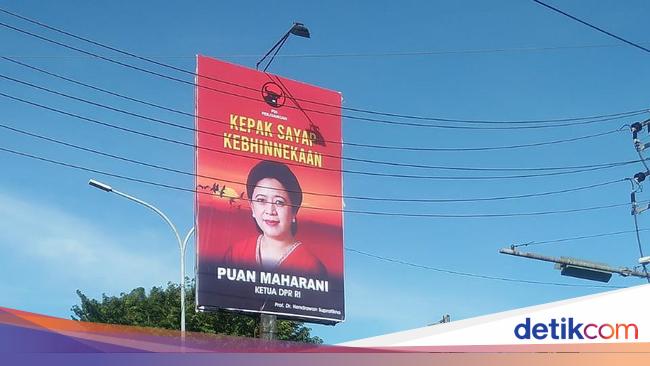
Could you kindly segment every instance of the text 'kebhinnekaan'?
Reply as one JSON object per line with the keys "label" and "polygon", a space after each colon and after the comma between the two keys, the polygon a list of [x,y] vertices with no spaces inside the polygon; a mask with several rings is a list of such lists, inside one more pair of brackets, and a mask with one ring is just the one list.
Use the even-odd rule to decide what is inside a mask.
{"label": "text 'kebhinnekaan'", "polygon": [[[280,124],[231,113],[229,125],[230,129],[239,133],[223,133],[223,146],[228,149],[278,158],[316,167],[322,167],[322,154],[309,149],[317,138],[314,132]],[[271,141],[260,137],[272,138],[275,137],[283,142]],[[252,137],[243,135],[241,133],[254,134],[259,137]],[[307,149],[292,144],[307,146]]]}

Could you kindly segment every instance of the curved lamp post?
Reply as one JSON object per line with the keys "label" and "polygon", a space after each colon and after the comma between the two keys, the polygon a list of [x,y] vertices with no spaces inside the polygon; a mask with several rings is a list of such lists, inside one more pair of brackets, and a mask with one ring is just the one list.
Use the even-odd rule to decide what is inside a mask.
{"label": "curved lamp post", "polygon": [[170,219],[158,208],[140,199],[114,189],[111,186],[92,179],[87,183],[91,186],[106,192],[113,193],[142,205],[154,211],[171,227],[179,246],[180,252],[181,280],[180,284],[181,290],[181,331],[184,335],[185,329],[185,255],[188,241],[195,229],[193,226],[182,241],[177,229]]}

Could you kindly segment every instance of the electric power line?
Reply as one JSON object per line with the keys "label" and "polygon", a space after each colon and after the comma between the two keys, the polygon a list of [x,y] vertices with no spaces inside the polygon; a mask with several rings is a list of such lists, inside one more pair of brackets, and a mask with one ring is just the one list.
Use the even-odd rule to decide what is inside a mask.
{"label": "electric power line", "polygon": [[[616,286],[594,285],[588,285],[568,284],[526,280],[469,273],[420,265],[396,259],[376,255],[351,248],[345,246],[345,250],[353,252],[377,259],[421,269],[431,270],[454,275],[502,281],[541,285],[551,285],[567,287],[614,287]],[[189,191],[201,194],[207,194],[209,193],[193,190],[189,190],[169,185],[158,183],[99,170],[89,168],[67,163],[45,158],[0,147],[0,151],[2,151],[21,156],[46,162],[53,164],[70,168],[94,173],[143,184],[154,185],[158,187],[176,190]]]}
{"label": "electric power line", "polygon": [[[533,246],[540,245],[565,242],[596,238],[613,236],[627,234],[637,232],[634,230],[626,230],[622,231],[612,232],[596,234],[579,236],[557,239],[542,241],[535,241],[527,243],[515,245],[513,246],[516,247]],[[638,231],[650,231],[650,229],[641,229]]]}
{"label": "electric power line", "polygon": [[[355,249],[345,246],[345,250],[384,261],[416,268],[428,270],[455,275],[492,280],[540,285],[550,285],[568,287],[588,287],[611,288],[617,288],[617,286],[599,285],[587,285],[571,284],[548,282],[528,280],[495,276],[464,272],[427,266],[413,263],[401,260],[377,255]],[[0,147],[1,151],[53,164],[70,168],[94,173],[143,184],[153,185],[158,187],[202,194],[209,194],[209,193],[186,189],[170,185],[162,184],[99,170],[45,158],[13,150]],[[357,212],[348,210],[344,210],[344,212]]]}
{"label": "electric power line", "polygon": [[[286,162],[287,165],[296,166],[303,166],[309,168],[338,172],[371,176],[412,179],[462,180],[480,180],[503,179],[518,179],[573,174],[593,171],[617,167],[634,163],[639,161],[634,161],[610,163],[599,165],[589,165],[583,168],[566,171],[559,171],[548,173],[528,174],[497,176],[437,176],[423,175],[401,174],[382,173],[344,169],[339,169],[323,167],[317,167]],[[203,150],[210,151],[220,154],[235,156],[251,159],[257,159],[255,156],[243,155],[227,151],[222,151],[204,146],[199,146],[181,141],[168,138],[119,126],[52,107],[0,92],[0,96],[33,106],[68,116],[106,127],[170,143]]]}
{"label": "electric power line", "polygon": [[531,0],[538,4],[543,6],[551,10],[578,22],[599,32],[607,35],[620,41],[649,53],[650,53],[650,49],[644,47],[637,43],[633,42],[621,37],[601,28],[590,23],[580,19],[568,13],[550,5],[538,0]]}
{"label": "electric power line", "polygon": [[[340,107],[344,110],[377,115],[410,119],[447,122],[491,124],[511,124],[580,121],[595,119],[594,121],[537,126],[486,127],[455,126],[423,124],[385,120],[355,116],[349,116],[317,110],[299,108],[303,111],[308,111],[328,115],[372,122],[417,127],[458,129],[493,130],[536,129],[541,128],[562,127],[587,124],[609,120],[602,117],[620,117],[632,114],[646,113],[647,109],[595,116],[542,120],[508,121],[466,120],[418,116],[374,111],[357,108],[345,107]],[[199,77],[250,90],[258,91],[257,89],[203,75],[199,75],[193,72],[131,53],[120,49],[97,42],[22,16],[0,8],[0,12],[2,12],[45,28],[103,48],[163,67],[191,75],[195,77]],[[201,85],[174,77],[128,64],[51,39],[1,22],[0,26],[85,54],[122,66],[178,82],[238,97],[260,101],[259,97],[254,98]],[[302,100],[315,104],[340,108],[335,106],[316,101]]]}
{"label": "electric power line", "polygon": [[359,254],[368,257],[391,263],[427,270],[443,273],[462,276],[509,282],[543,285],[549,285],[569,287],[584,287],[607,288],[621,288],[620,286],[604,285],[590,285],[570,284],[529,280],[511,278],[487,275],[478,274],[445,269],[419,264],[398,259],[381,256],[351,248],[345,247],[347,251]]}
{"label": "electric power line", "polygon": [[[627,202],[622,204],[611,204],[605,205],[570,209],[529,212],[487,214],[450,214],[428,213],[408,213],[362,210],[338,209],[310,206],[298,206],[302,209],[348,213],[363,215],[397,217],[424,218],[495,218],[520,217],[541,216],[593,211],[620,207],[629,205]],[[108,172],[96,169],[47,158],[2,147],[0,147],[0,151],[44,162],[77,170],[85,171],[144,184],[157,187],[198,194],[205,194],[212,195],[212,193],[170,185]]]}
{"label": "electric power line", "polygon": [[[427,269],[445,272],[447,273],[489,279],[519,282],[535,284],[547,284],[565,286],[572,286],[567,284],[550,283],[546,283],[535,281],[520,280],[514,279],[473,274],[461,272],[437,269],[432,267],[423,266],[401,261],[378,256],[370,255],[378,259],[393,261],[394,262]],[[355,110],[359,112],[382,114],[381,112],[368,111],[364,110]],[[67,34],[76,38],[88,41],[87,39],[81,38],[67,32],[59,31],[66,34]],[[364,255],[369,255],[368,253],[357,251],[346,247],[347,250],[351,250]],[[612,286],[588,286],[591,287],[614,287]],[[414,116],[402,116],[404,118],[414,118]],[[16,16],[14,14],[1,9],[4,12]],[[45,26],[51,29],[56,30],[56,28]],[[22,17],[20,18],[30,21],[29,19]],[[397,116],[393,114],[384,114],[382,115],[390,115]],[[178,69],[178,71],[188,71],[186,70]],[[93,44],[102,45],[91,41]],[[9,150],[3,149],[3,151],[10,152]],[[36,24],[46,26],[37,22],[36,22]],[[131,56],[141,58],[132,54]],[[150,61],[144,57],[143,60]],[[158,64],[164,66],[168,66],[164,64]],[[119,52],[121,51],[114,49],[112,49]],[[573,286],[579,286],[578,284]]]}
{"label": "electric power line", "polygon": [[[495,201],[540,197],[574,192],[592,189],[610,185],[617,183],[624,182],[624,179],[610,181],[560,190],[517,195],[493,197],[465,198],[397,198],[326,194],[321,192],[315,192],[301,191],[303,194],[328,197],[370,201],[397,202],[436,203]],[[2,124],[0,124],[0,128],[41,140],[102,156],[143,166],[156,169],[188,176],[216,180],[227,183],[234,184],[245,185],[245,183],[237,181],[227,180],[215,177],[197,174],[190,172],[128,158],[95,149],[74,144],[49,137],[33,133],[13,127]],[[285,190],[288,192],[295,192],[290,190]]]}
{"label": "electric power line", "polygon": [[[379,57],[419,56],[458,54],[479,54],[534,51],[551,51],[581,49],[606,48],[611,48],[620,47],[620,44],[587,44],[585,45],[561,46],[540,46],[518,47],[485,48],[479,49],[448,49],[412,51],[380,51],[376,52],[322,53],[300,54],[282,54],[275,56],[278,58],[344,58]],[[263,55],[251,54],[222,54],[216,56],[220,58],[258,58]],[[159,55],[157,56],[147,56],[153,58],[188,59],[194,59],[196,56],[163,56]],[[38,56],[20,56],[23,57],[33,57],[38,58]],[[41,58],[47,58],[51,56],[41,56]]]}
{"label": "electric power line", "polygon": [[[585,285],[569,284],[527,280],[478,274],[438,268],[416,264],[397,259],[380,256],[346,247],[346,250],[369,257],[402,265],[444,273],[455,275],[492,280],[541,285],[551,285],[567,287],[615,287],[617,286],[590,285]],[[169,185],[157,183],[135,178],[80,166],[63,162],[53,160],[0,147],[0,151],[8,152],[14,154],[74,169],[86,171],[139,183],[154,185],[159,187],[177,190],[188,191],[195,193],[207,193],[194,190],[189,190]],[[347,209],[346,212],[354,212]]]}
{"label": "electric power line", "polygon": [[[147,116],[93,101],[57,91],[49,88],[44,87],[0,74],[0,78],[8,80],[43,91],[77,101],[116,112],[164,125],[177,128],[196,133],[201,133],[218,137],[225,137],[223,134],[201,130],[165,120],[160,119]],[[321,155],[332,158],[372,164],[427,169],[439,169],[440,167],[418,164],[410,164],[394,162],[340,156],[325,153],[321,153]],[[616,130],[603,133],[598,135],[605,135],[616,132]],[[476,168],[473,170],[486,170],[486,168]],[[225,124],[225,121],[219,121]]]}
{"label": "electric power line", "polygon": [[[626,162],[609,163],[602,165],[592,165],[592,167],[581,169],[576,169],[565,171],[557,171],[548,173],[526,174],[498,176],[436,176],[383,173],[323,167],[317,167],[287,162],[285,164],[293,166],[301,166],[314,169],[370,176],[410,179],[451,180],[485,180],[508,179],[519,179],[574,174],[618,167],[638,162],[639,161],[630,161]],[[98,120],[62,110],[0,92],[0,96],[64,115],[95,124],[129,133],[147,137],[153,139],[188,147],[195,149],[200,149],[226,155],[241,157],[249,159],[257,159],[257,157],[239,154],[228,151],[223,151],[205,146],[199,146],[181,141],[164,137],[119,126]]]}
{"label": "electric power line", "polygon": [[[446,148],[426,147],[394,146],[348,142],[329,140],[322,140],[325,142],[357,147],[391,150],[412,151],[458,152],[485,151],[505,150],[545,146],[580,141],[610,135],[619,132],[620,129],[563,139],[537,142],[533,143],[499,146],[465,147],[450,147]],[[180,110],[164,106],[128,96],[73,79],[6,57],[0,57],[5,60],[47,75],[97,91],[110,95],[134,102],[183,115],[224,125],[229,125],[229,122],[185,112]],[[12,81],[34,88],[77,100],[86,103],[90,103],[94,105],[105,106],[100,103],[97,103],[54,91],[50,89],[3,75],[0,76]],[[409,167],[424,168],[428,168],[427,166],[417,165],[411,165]],[[146,116],[139,117],[151,120],[153,119]]]}
{"label": "electric power line", "polygon": [[[0,78],[2,78],[43,91],[77,101],[116,112],[161,124],[193,132],[197,132],[219,137],[226,137],[222,134],[216,133],[185,126],[169,121],[151,117],[82,98],[74,96],[51,89],[0,74]],[[322,155],[332,158],[372,164],[427,169],[452,170],[494,171],[518,171],[541,170],[555,170],[572,169],[573,167],[563,168],[565,167],[535,168],[476,168],[466,168],[446,167],[418,164],[403,163],[347,157],[323,153]],[[620,129],[590,135],[577,137],[563,140],[559,140],[530,144],[527,146],[536,146],[568,142],[573,142],[590,138],[599,137],[615,133],[620,131]],[[483,148],[468,148],[474,150],[488,150],[494,148],[485,147]],[[223,124],[227,124],[229,122],[214,120]],[[512,145],[519,147],[525,146],[523,145]]]}
{"label": "electric power line", "polygon": [[[311,58],[357,58],[415,56],[444,55],[451,54],[479,54],[539,51],[552,51],[582,49],[611,48],[623,47],[621,44],[579,44],[577,45],[555,46],[533,46],[511,47],[464,49],[439,49],[403,51],[348,52],[312,53],[285,53],[276,55],[276,58],[285,58],[287,59],[298,58],[306,59]],[[88,56],[54,55],[38,55],[13,54],[4,56],[15,58],[26,59],[62,59],[91,58]],[[140,56],[153,59],[195,60],[197,55],[165,54],[140,55]],[[263,54],[218,54],[213,57],[230,59],[237,58],[252,58],[259,59]],[[115,58],[133,58],[130,56],[120,55],[116,55]]]}

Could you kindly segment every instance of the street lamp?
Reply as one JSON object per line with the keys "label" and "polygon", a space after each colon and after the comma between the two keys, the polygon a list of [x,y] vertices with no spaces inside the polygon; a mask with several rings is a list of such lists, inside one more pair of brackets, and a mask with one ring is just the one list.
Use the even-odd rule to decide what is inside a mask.
{"label": "street lamp", "polygon": [[181,331],[184,335],[185,329],[185,255],[188,241],[195,229],[193,226],[182,241],[177,229],[170,219],[158,208],[140,199],[114,189],[109,185],[92,179],[87,183],[91,186],[106,192],[113,193],[142,205],[154,211],[171,227],[179,246],[180,252],[181,280],[180,284],[181,290]]}

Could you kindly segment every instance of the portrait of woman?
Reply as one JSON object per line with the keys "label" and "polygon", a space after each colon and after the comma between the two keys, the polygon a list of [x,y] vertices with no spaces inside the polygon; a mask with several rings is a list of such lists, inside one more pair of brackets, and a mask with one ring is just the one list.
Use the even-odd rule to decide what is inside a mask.
{"label": "portrait of woman", "polygon": [[254,166],[249,172],[246,183],[246,192],[250,205],[253,224],[257,230],[257,234],[248,239],[233,245],[227,250],[224,260],[234,266],[251,268],[282,273],[291,272],[322,276],[327,276],[327,271],[322,262],[300,241],[296,239],[299,225],[297,216],[303,200],[302,190],[297,178],[287,165],[276,161],[263,160]]}

